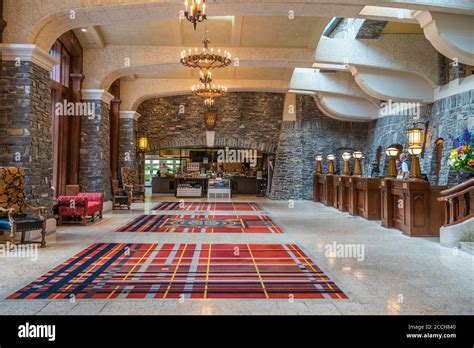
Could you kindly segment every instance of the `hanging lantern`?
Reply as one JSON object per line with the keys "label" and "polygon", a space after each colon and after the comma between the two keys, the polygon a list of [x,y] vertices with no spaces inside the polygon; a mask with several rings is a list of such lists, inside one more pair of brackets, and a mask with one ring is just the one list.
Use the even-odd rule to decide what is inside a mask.
{"label": "hanging lantern", "polygon": [[147,151],[148,147],[148,138],[146,137],[140,137],[138,142],[138,146],[139,150],[143,152]]}
{"label": "hanging lantern", "polygon": [[413,146],[421,146],[422,144],[422,129],[420,128],[414,127],[409,129],[408,130],[408,142],[410,147]]}

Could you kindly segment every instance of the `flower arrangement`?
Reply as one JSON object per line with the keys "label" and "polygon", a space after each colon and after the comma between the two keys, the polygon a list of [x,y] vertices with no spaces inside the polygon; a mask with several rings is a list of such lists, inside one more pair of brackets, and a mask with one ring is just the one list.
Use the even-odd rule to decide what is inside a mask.
{"label": "flower arrangement", "polygon": [[474,145],[474,129],[471,133],[467,128],[464,128],[460,136],[456,138],[450,135],[450,138],[453,143],[454,149],[450,152],[449,163],[451,167],[459,171],[463,171],[474,172],[474,155],[473,151]]}

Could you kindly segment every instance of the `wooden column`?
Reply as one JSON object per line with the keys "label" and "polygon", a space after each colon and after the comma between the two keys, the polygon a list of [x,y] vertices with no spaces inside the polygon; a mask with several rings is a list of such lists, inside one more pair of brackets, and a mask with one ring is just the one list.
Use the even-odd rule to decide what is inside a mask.
{"label": "wooden column", "polygon": [[[80,153],[81,131],[81,116],[75,116],[70,118],[69,137],[69,157],[68,180],[68,184],[75,185],[79,183],[79,169]],[[82,90],[82,82],[85,76],[81,73],[72,73],[70,76],[71,85],[70,92],[70,101],[73,102],[78,103],[82,101],[81,88]]]}
{"label": "wooden column", "polygon": [[3,0],[0,0],[0,43],[4,42],[3,41],[3,32],[7,24],[7,23],[3,18]]}
{"label": "wooden column", "polygon": [[392,178],[381,179],[381,219],[383,227],[390,228],[394,227],[394,211],[393,206],[394,202],[391,194],[392,184]]}
{"label": "wooden column", "polygon": [[53,150],[54,161],[56,162],[56,170],[53,176],[53,180],[56,190],[56,196],[64,195],[68,179],[67,175],[70,139],[69,138],[69,125],[70,121],[68,116],[64,115],[58,115],[54,112],[56,103],[62,103],[68,99],[67,90],[58,83],[52,82],[51,85],[56,85],[52,90],[53,111],[52,112],[55,132],[53,137],[57,137],[56,141],[56,145]]}
{"label": "wooden column", "polygon": [[326,175],[325,174],[324,181],[324,201],[323,201],[326,206],[333,206],[334,198],[334,192],[333,194],[334,189],[334,185],[333,183],[334,179],[334,175],[330,174]]}

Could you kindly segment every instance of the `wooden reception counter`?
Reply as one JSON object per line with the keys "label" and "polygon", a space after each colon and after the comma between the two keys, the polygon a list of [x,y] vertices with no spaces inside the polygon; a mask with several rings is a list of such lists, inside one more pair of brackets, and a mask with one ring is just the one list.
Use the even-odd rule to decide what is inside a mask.
{"label": "wooden reception counter", "polygon": [[333,206],[333,175],[319,174],[314,174],[313,179],[313,200],[316,202],[322,203],[328,206]]}
{"label": "wooden reception counter", "polygon": [[440,192],[446,187],[434,186],[430,186],[429,182],[420,180],[407,180],[383,179],[381,182],[382,226],[389,228],[396,228],[400,230],[405,234],[409,236],[439,236],[439,230],[443,223],[444,215],[443,206],[442,202],[438,202],[436,198],[440,197]]}
{"label": "wooden reception counter", "polygon": [[352,177],[345,175],[335,175],[333,181],[334,188],[333,193],[333,207],[343,212],[348,212],[349,210],[351,198],[351,192],[350,188],[351,184],[348,180]]}
{"label": "wooden reception counter", "polygon": [[388,178],[384,179],[352,176],[315,174],[313,184],[313,200],[335,208],[343,212],[348,211],[351,215],[364,217],[369,220],[382,220],[382,226],[389,228],[396,228],[409,236],[439,236],[439,229],[443,225],[445,216],[443,203],[436,200],[441,196],[440,192],[447,187],[431,186],[428,181],[418,180],[399,180]]}
{"label": "wooden reception counter", "polygon": [[380,179],[376,178],[360,177],[349,177],[348,181],[350,193],[349,195],[350,199],[349,204],[349,212],[351,215],[364,217],[365,219],[372,220],[380,220],[381,216],[380,197]]}

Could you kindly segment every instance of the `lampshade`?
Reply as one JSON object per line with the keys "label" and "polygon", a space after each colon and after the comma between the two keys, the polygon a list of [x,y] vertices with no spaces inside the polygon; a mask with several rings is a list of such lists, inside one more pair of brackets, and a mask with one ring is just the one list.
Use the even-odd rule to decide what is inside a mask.
{"label": "lampshade", "polygon": [[315,157],[316,161],[322,161],[323,160],[323,156],[322,155],[318,155]]}
{"label": "lampshade", "polygon": [[351,159],[352,155],[348,152],[344,152],[342,155],[343,160],[345,161],[349,161]]}
{"label": "lampshade", "polygon": [[332,154],[331,154],[327,156],[327,159],[330,161],[334,161],[336,158],[336,156]]}
{"label": "lampshade", "polygon": [[420,128],[413,127],[408,130],[408,142],[410,147],[413,146],[421,146],[422,144],[422,129]]}
{"label": "lampshade", "polygon": [[411,146],[408,148],[408,152],[412,155],[420,155],[422,152],[422,147],[420,146]]}
{"label": "lampshade", "polygon": [[396,157],[398,154],[399,150],[397,148],[391,147],[385,150],[386,155],[390,157]]}
{"label": "lampshade", "polygon": [[356,159],[360,159],[365,155],[362,152],[358,151],[357,151],[353,153],[353,157]]}
{"label": "lampshade", "polygon": [[146,151],[148,148],[148,141],[147,137],[140,137],[138,143],[138,147],[140,151]]}

